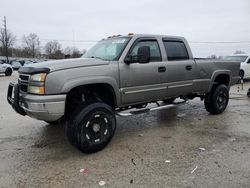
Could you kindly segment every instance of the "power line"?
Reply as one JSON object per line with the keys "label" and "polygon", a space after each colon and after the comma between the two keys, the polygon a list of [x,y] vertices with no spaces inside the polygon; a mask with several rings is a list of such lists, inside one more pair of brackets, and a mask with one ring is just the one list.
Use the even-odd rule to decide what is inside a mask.
{"label": "power line", "polygon": [[39,40],[45,41],[49,41],[54,40],[62,42],[85,42],[89,43],[98,42],[98,40],[77,40],[63,39],[51,39],[43,38],[39,38]]}
{"label": "power line", "polygon": [[[249,44],[250,42],[250,41],[189,41],[189,43],[199,43],[197,44],[201,43],[202,45],[202,43],[207,44]],[[83,39],[76,40],[64,39],[55,39],[43,38],[39,38],[39,40],[44,41],[50,41],[54,40],[62,42],[74,42],[91,43],[98,42],[99,40]]]}
{"label": "power line", "polygon": [[242,43],[246,44],[250,43],[250,41],[189,41],[189,43],[198,43],[213,44],[244,44]]}
{"label": "power line", "polygon": [[[60,39],[44,38],[39,38],[40,41],[51,41],[66,42],[70,42],[87,43],[95,43],[101,40],[87,39]],[[189,43],[200,44],[250,44],[250,41],[188,41]],[[19,39],[20,41],[22,40],[20,39]]]}

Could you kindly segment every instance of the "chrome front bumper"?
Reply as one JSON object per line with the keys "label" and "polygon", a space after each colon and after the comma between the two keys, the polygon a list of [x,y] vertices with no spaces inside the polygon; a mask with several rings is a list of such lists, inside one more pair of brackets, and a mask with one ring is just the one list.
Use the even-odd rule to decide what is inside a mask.
{"label": "chrome front bumper", "polygon": [[[8,94],[7,98],[9,103],[10,103],[15,110],[17,112],[22,115],[27,115],[31,117],[39,120],[48,121],[54,121],[58,120],[64,115],[65,109],[66,94],[64,95],[33,95],[25,93],[19,93],[19,91],[18,84],[10,83]],[[16,95],[11,95],[13,89],[15,94]]]}

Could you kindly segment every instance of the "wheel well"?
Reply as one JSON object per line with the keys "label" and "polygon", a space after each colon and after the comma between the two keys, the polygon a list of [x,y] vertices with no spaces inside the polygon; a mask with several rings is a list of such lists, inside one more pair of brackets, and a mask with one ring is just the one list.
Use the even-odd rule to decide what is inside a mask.
{"label": "wheel well", "polygon": [[115,93],[112,87],[108,84],[100,83],[102,84],[96,84],[84,85],[78,86],[70,90],[66,97],[65,114],[66,115],[71,112],[81,103],[87,102],[92,100],[101,101],[107,104],[113,108],[113,110],[116,106],[116,98]]}
{"label": "wheel well", "polygon": [[11,70],[10,66],[9,68],[8,66],[5,71],[10,70]]}
{"label": "wheel well", "polygon": [[229,86],[230,78],[228,74],[221,74],[217,76],[214,81],[214,84],[219,84],[217,85],[222,84],[226,84],[224,85]]}
{"label": "wheel well", "polygon": [[244,70],[242,69],[240,69],[239,74],[240,75],[242,71],[243,75],[241,76],[244,76]]}

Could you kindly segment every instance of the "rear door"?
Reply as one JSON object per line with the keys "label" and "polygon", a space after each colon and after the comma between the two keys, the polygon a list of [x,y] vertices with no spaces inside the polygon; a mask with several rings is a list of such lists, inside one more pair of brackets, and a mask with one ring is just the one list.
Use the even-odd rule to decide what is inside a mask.
{"label": "rear door", "polygon": [[193,89],[193,81],[195,74],[195,61],[189,56],[188,51],[183,41],[179,39],[172,39],[164,38],[163,41],[164,46],[166,51],[167,59],[166,63],[167,71],[167,81],[168,79],[167,88],[167,96],[174,96],[185,95],[191,93]]}
{"label": "rear door", "polygon": [[163,63],[160,48],[157,39],[149,37],[151,38],[140,38],[135,41],[129,51],[127,55],[137,55],[138,48],[142,46],[149,46],[150,50],[150,62],[142,64],[140,63],[135,63],[127,64],[123,62],[119,62],[120,76],[120,90],[122,98],[122,104],[133,104],[137,103],[148,102],[152,100],[161,99],[165,95],[166,91],[165,76],[166,72],[166,68]]}

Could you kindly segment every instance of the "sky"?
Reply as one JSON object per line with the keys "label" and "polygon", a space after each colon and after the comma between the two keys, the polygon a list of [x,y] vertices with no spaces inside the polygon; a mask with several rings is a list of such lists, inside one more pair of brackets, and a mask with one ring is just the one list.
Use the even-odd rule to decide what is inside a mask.
{"label": "sky", "polygon": [[[0,0],[0,19],[6,16],[8,29],[18,38],[17,45],[21,45],[23,36],[32,33],[37,33],[43,46],[50,40],[57,40],[64,46],[75,46],[82,50],[90,48],[97,41],[112,35],[120,34],[125,35],[129,33],[162,34],[167,35],[182,36],[186,38],[190,43],[191,48],[195,57],[206,57],[212,54],[221,55],[229,55],[239,50],[250,53],[250,0],[148,0],[91,0],[89,1],[83,0]],[[0,22],[0,28],[4,25]]]}

